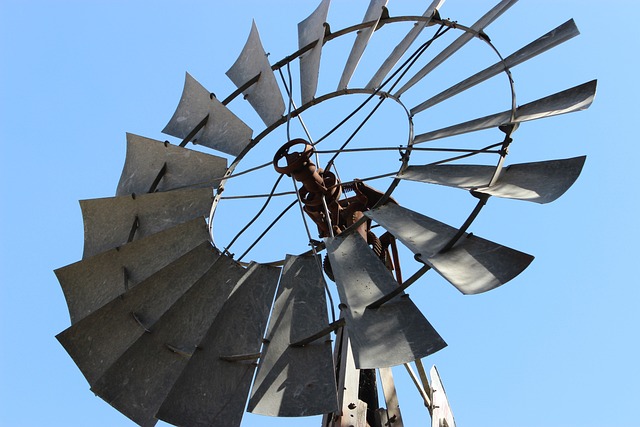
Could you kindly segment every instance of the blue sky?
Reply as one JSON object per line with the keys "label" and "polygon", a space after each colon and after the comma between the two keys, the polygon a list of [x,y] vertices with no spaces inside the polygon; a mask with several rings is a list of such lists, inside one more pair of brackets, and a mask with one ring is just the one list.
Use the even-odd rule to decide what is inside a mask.
{"label": "blue sky", "polygon": [[[526,123],[516,132],[508,164],[587,155],[587,163],[577,183],[561,198],[548,206],[493,198],[469,231],[535,256],[534,263],[511,283],[482,295],[464,296],[440,278],[430,274],[409,289],[412,298],[450,346],[424,361],[438,366],[459,425],[488,426],[636,426],[639,372],[637,360],[640,292],[635,274],[637,226],[638,143],[635,130],[638,93],[636,78],[640,38],[632,24],[640,17],[640,6],[632,0],[612,0],[605,5],[594,0],[520,1],[485,31],[499,50],[507,55],[573,17],[582,35],[512,70],[519,104],[598,78],[598,95],[588,111]],[[10,426],[129,426],[134,424],[91,393],[85,379],[53,336],[70,326],[66,304],[53,270],[81,259],[84,229],[77,200],[113,196],[124,161],[126,131],[164,141],[161,131],[173,113],[180,96],[185,70],[221,98],[236,89],[223,73],[233,64],[245,41],[254,18],[272,63],[297,50],[296,25],[315,9],[316,3],[287,0],[222,2],[192,1],[56,1],[0,0],[0,81],[1,173],[0,340],[0,424]],[[458,103],[446,104],[416,117],[416,130],[424,132],[508,108],[502,75],[465,95]],[[401,204],[453,225],[461,223],[472,207],[466,193],[424,185],[396,195]],[[490,50],[469,45],[406,96],[419,101],[495,61]],[[403,370],[394,371],[406,426],[423,425],[428,415]],[[494,4],[493,0],[447,0],[440,14],[469,26]],[[361,21],[368,1],[333,0],[328,19],[333,31]],[[384,116],[362,132],[366,140],[395,146],[406,142],[406,129]],[[323,53],[320,87],[334,90],[351,39]],[[354,77],[353,84],[364,84],[384,49],[394,45],[376,33]],[[299,217],[292,217],[299,229],[269,238],[269,246],[256,251],[256,258],[287,252],[300,235]],[[389,1],[390,15],[421,15],[429,2],[413,0]],[[318,426],[318,419],[273,420],[247,414],[243,426],[283,425]],[[263,125],[247,105],[237,100],[229,107],[258,133]],[[308,118],[318,130],[340,115],[338,103]],[[240,195],[255,190],[251,181],[232,189]],[[234,205],[227,206],[220,221],[234,217]],[[387,159],[376,158],[375,167],[385,171]],[[464,145],[470,138],[451,142]]]}

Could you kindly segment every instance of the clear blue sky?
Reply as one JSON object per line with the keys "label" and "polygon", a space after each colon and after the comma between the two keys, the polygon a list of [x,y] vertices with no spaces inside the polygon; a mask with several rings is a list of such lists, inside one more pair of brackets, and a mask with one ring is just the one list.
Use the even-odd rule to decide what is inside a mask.
{"label": "clear blue sky", "polygon": [[[588,111],[523,124],[517,132],[508,163],[513,163],[588,155],[580,180],[561,198],[548,206],[493,198],[470,231],[537,257],[526,271],[504,287],[478,296],[463,296],[443,280],[431,275],[410,288],[411,296],[450,346],[424,361],[438,366],[460,426],[637,426],[639,333],[640,284],[637,278],[638,204],[637,76],[640,41],[636,28],[640,7],[636,1],[554,0],[520,1],[486,30],[494,43],[506,55],[573,17],[582,35],[513,70],[519,104],[598,78],[597,99]],[[69,326],[68,310],[53,270],[81,259],[84,229],[77,200],[113,196],[125,156],[125,131],[163,140],[162,130],[178,103],[186,70],[221,98],[235,89],[224,73],[233,64],[255,19],[272,63],[297,49],[296,25],[316,7],[316,1],[183,1],[63,0],[59,1],[1,0],[0,5],[0,228],[0,425],[16,427],[47,426],[129,426],[134,424],[91,393],[88,384],[54,336]],[[416,127],[424,132],[454,123],[462,117],[495,112],[496,98],[508,102],[490,83],[470,94],[464,108],[448,106],[416,118]],[[470,211],[469,203],[452,189],[427,188],[412,200],[412,209],[454,225]],[[493,62],[493,56],[470,49],[451,59],[449,71],[434,73],[412,96],[437,91]],[[395,371],[406,426],[426,425],[427,414],[402,369]],[[446,0],[440,15],[470,25],[494,4],[493,0]],[[333,31],[361,21],[368,1],[333,0],[328,19]],[[275,420],[247,415],[243,425],[319,426],[318,419]],[[421,15],[429,2],[413,0],[389,1],[391,15]],[[387,44],[377,39],[354,75],[354,83],[366,84],[370,64]],[[344,65],[338,52],[323,63],[321,86],[333,90],[338,83],[331,76]],[[262,124],[247,106],[236,100],[230,107],[259,133]],[[274,237],[268,250],[285,252],[283,237]],[[372,127],[367,138],[391,138]],[[402,129],[399,139],[383,143],[394,145],[406,142]]]}

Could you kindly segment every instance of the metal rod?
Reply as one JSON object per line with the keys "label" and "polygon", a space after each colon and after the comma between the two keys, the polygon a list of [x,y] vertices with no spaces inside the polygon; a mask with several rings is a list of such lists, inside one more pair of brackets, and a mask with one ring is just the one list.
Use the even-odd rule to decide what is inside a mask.
{"label": "metal rod", "polygon": [[334,321],[320,331],[306,338],[290,344],[290,347],[303,347],[337,330],[345,325],[345,318],[341,318],[335,321]]}
{"label": "metal rod", "polygon": [[207,114],[194,128],[183,140],[179,145],[181,147],[185,147],[195,136],[206,124],[209,118],[209,114]]}
{"label": "metal rod", "polygon": [[414,283],[432,267],[424,264],[421,268],[408,279],[399,286],[389,293],[368,305],[366,308],[369,309],[376,309],[403,292],[407,288]]}

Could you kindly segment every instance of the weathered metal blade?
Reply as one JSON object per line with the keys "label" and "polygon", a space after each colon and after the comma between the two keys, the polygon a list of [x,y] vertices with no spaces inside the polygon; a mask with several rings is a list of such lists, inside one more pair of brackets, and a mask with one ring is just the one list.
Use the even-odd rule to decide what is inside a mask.
{"label": "weathered metal blade", "polygon": [[128,243],[133,230],[133,238],[137,240],[198,217],[207,215],[210,211],[213,193],[211,188],[202,188],[198,189],[176,190],[168,192],[94,199],[80,201],[83,217],[85,234],[84,251],[83,259],[100,253]]}
{"label": "weathered metal blade", "polygon": [[253,385],[248,407],[249,412],[270,416],[299,417],[336,412],[338,408],[335,375],[332,354],[330,334],[303,347],[291,347],[290,344],[306,338],[327,327],[328,321],[324,279],[317,260],[312,257],[300,257],[288,255],[285,262],[268,330],[259,368]]}
{"label": "weathered metal blade", "polygon": [[314,98],[317,89],[322,48],[325,32],[325,24],[327,17],[330,0],[323,0],[312,14],[304,20],[298,24],[298,40],[299,48],[302,48],[314,42],[317,42],[315,46],[300,57],[300,76],[301,96],[302,104],[309,102]]}
{"label": "weathered metal blade", "polygon": [[94,384],[97,379],[141,336],[151,329],[156,322],[213,264],[219,255],[208,243],[204,243],[157,272],[121,297],[115,299],[76,323],[58,335],[57,338],[78,366],[90,384]]}
{"label": "weathered metal blade", "polygon": [[415,115],[420,112],[456,95],[502,72],[507,68],[512,68],[532,58],[553,48],[578,35],[579,31],[572,19],[563,24],[507,57],[502,61],[495,64],[479,72],[429,99],[411,109],[411,114]]}
{"label": "weathered metal blade", "polygon": [[125,163],[116,193],[117,196],[128,195],[133,193],[140,194],[157,191],[162,192],[176,189],[187,188],[217,187],[227,168],[227,162],[225,158],[215,156],[133,134],[127,133],[127,149]]}
{"label": "weathered metal blade", "polygon": [[249,37],[238,59],[226,73],[235,85],[240,88],[256,76],[260,76],[257,82],[243,91],[245,97],[267,126],[281,118],[285,110],[285,106],[281,91],[276,81],[275,76],[261,42],[255,22],[253,22]]}
{"label": "weathered metal blade", "polygon": [[362,22],[365,23],[375,21],[376,24],[358,31],[355,42],[352,48],[338,85],[338,90],[346,89],[351,78],[354,73],[368,43],[375,30],[383,12],[383,7],[387,5],[388,0],[371,0]]}
{"label": "weathered metal blade", "polygon": [[233,427],[240,425],[256,364],[230,360],[243,359],[243,357],[230,357],[259,353],[269,313],[280,271],[278,267],[256,264],[252,264],[246,273],[234,289],[180,376],[155,417],[176,425],[211,426]]}
{"label": "weathered metal blade", "polygon": [[155,415],[175,382],[197,349],[203,337],[214,321],[233,288],[245,273],[245,269],[228,257],[222,254],[212,266],[152,327],[152,333],[142,335],[91,387],[94,392],[128,417],[140,425],[151,425],[156,422]]}
{"label": "weathered metal blade", "polygon": [[180,102],[174,114],[162,132],[169,135],[184,139],[208,116],[208,119],[204,127],[194,136],[198,144],[232,155],[237,156],[250,143],[253,131],[188,73],[186,73],[185,83]]}
{"label": "weathered metal blade", "polygon": [[414,140],[414,144],[491,128],[512,123],[518,123],[587,109],[593,101],[596,93],[597,80],[591,81],[523,105],[517,108],[515,112],[515,117],[512,121],[512,111],[508,110],[501,113],[495,114],[437,130],[417,135]]}
{"label": "weathered metal blade", "polygon": [[456,234],[458,230],[434,219],[394,204],[388,204],[364,213],[396,237],[425,263],[430,266],[464,294],[477,294],[493,289],[509,281],[523,271],[533,260],[532,256],[475,236],[465,233],[449,251],[440,252]]}
{"label": "weathered metal blade", "polygon": [[326,239],[326,247],[341,301],[346,307],[343,312],[352,344],[356,367],[360,369],[369,369],[399,365],[432,354],[446,346],[444,341],[406,294],[401,294],[375,310],[366,308],[371,303],[395,289],[398,285],[386,267],[358,234],[354,233],[345,237],[341,236]]}
{"label": "weathered metal blade", "polygon": [[571,187],[578,177],[586,160],[586,156],[572,158],[510,165],[502,169],[498,179],[494,185],[488,186],[494,174],[495,166],[473,165],[438,165],[410,166],[398,177],[402,179],[436,184],[469,190],[498,197],[522,200],[543,204],[551,202],[557,199]]}
{"label": "weathered metal blade", "polygon": [[445,0],[433,0],[431,4],[427,9],[422,16],[429,18],[428,20],[417,22],[411,30],[405,37],[394,49],[374,75],[366,86],[367,89],[374,89],[380,86],[383,80],[393,68],[405,53],[425,27],[430,23],[430,19],[436,12],[444,4]]}
{"label": "weathered metal blade", "polygon": [[430,369],[432,404],[432,427],[441,427],[446,425],[448,427],[455,427],[455,421],[453,415],[445,390],[438,372],[435,365]]}
{"label": "weathered metal blade", "polygon": [[[396,92],[395,96],[399,96],[413,86],[434,69],[455,53],[467,43],[474,38],[475,33],[471,32],[465,32],[439,54],[420,70],[404,85]],[[470,27],[473,31],[481,32],[513,5],[518,1],[516,0],[503,0],[495,6]]]}
{"label": "weathered metal blade", "polygon": [[204,242],[208,242],[210,238],[204,218],[198,218],[139,240],[55,270],[56,275],[59,281],[66,299],[72,325],[118,296],[131,289],[145,279]]}

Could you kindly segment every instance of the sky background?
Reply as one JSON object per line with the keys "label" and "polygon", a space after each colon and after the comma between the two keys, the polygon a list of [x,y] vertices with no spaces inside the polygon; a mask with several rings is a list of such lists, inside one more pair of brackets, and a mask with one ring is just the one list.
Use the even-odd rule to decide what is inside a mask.
{"label": "sky background", "polygon": [[[523,124],[516,133],[507,164],[588,155],[587,162],[578,182],[561,198],[548,206],[493,198],[469,231],[537,257],[529,268],[506,286],[482,295],[464,296],[433,273],[409,288],[412,298],[450,346],[423,361],[438,366],[459,426],[638,426],[639,369],[640,284],[637,278],[638,204],[637,78],[640,38],[633,24],[640,18],[640,5],[634,0],[554,0],[520,1],[485,30],[499,50],[507,55],[573,17],[582,35],[512,70],[519,104],[598,78],[598,95],[588,111]],[[84,230],[77,200],[113,196],[125,157],[125,131],[161,140],[168,139],[160,132],[172,115],[181,94],[185,70],[222,98],[236,89],[223,73],[236,61],[254,18],[272,63],[297,50],[296,25],[314,10],[316,1],[71,1],[0,0],[0,216],[0,425],[16,427],[47,426],[129,426],[134,424],[91,392],[86,381],[54,336],[70,325],[65,299],[52,270],[81,260]],[[415,117],[417,132],[424,132],[508,108],[510,100],[503,75],[457,99]],[[396,193],[401,204],[450,224],[461,224],[473,206],[467,193],[422,184]],[[475,40],[406,96],[408,103],[417,102],[496,61],[487,48]],[[394,369],[405,426],[427,425],[428,415],[403,369]],[[383,114],[362,132],[362,145],[397,145],[406,143],[406,127]],[[494,4],[494,0],[447,0],[440,14],[469,26]],[[320,90],[334,90],[353,38],[324,51]],[[362,21],[368,1],[333,0],[328,19],[333,31]],[[362,86],[395,41],[376,34],[352,81]],[[255,258],[295,250],[293,241],[301,242],[300,217],[292,217],[291,235],[272,237],[268,247],[257,250]],[[243,426],[320,426],[318,418],[277,420],[246,414]],[[391,1],[388,6],[392,15],[422,15],[429,2],[409,0]],[[319,133],[342,113],[337,102],[333,111],[309,113],[310,126]],[[241,99],[229,106],[258,133],[264,125]],[[265,190],[274,180],[242,183],[232,190],[240,194]],[[397,170],[397,154],[375,161],[374,170]],[[493,142],[491,134],[452,140],[449,144],[464,146],[475,138]],[[276,134],[263,157],[286,141]],[[234,207],[229,205],[219,221],[233,217]],[[416,269],[406,253],[407,270]],[[441,41],[431,55],[446,45]]]}

